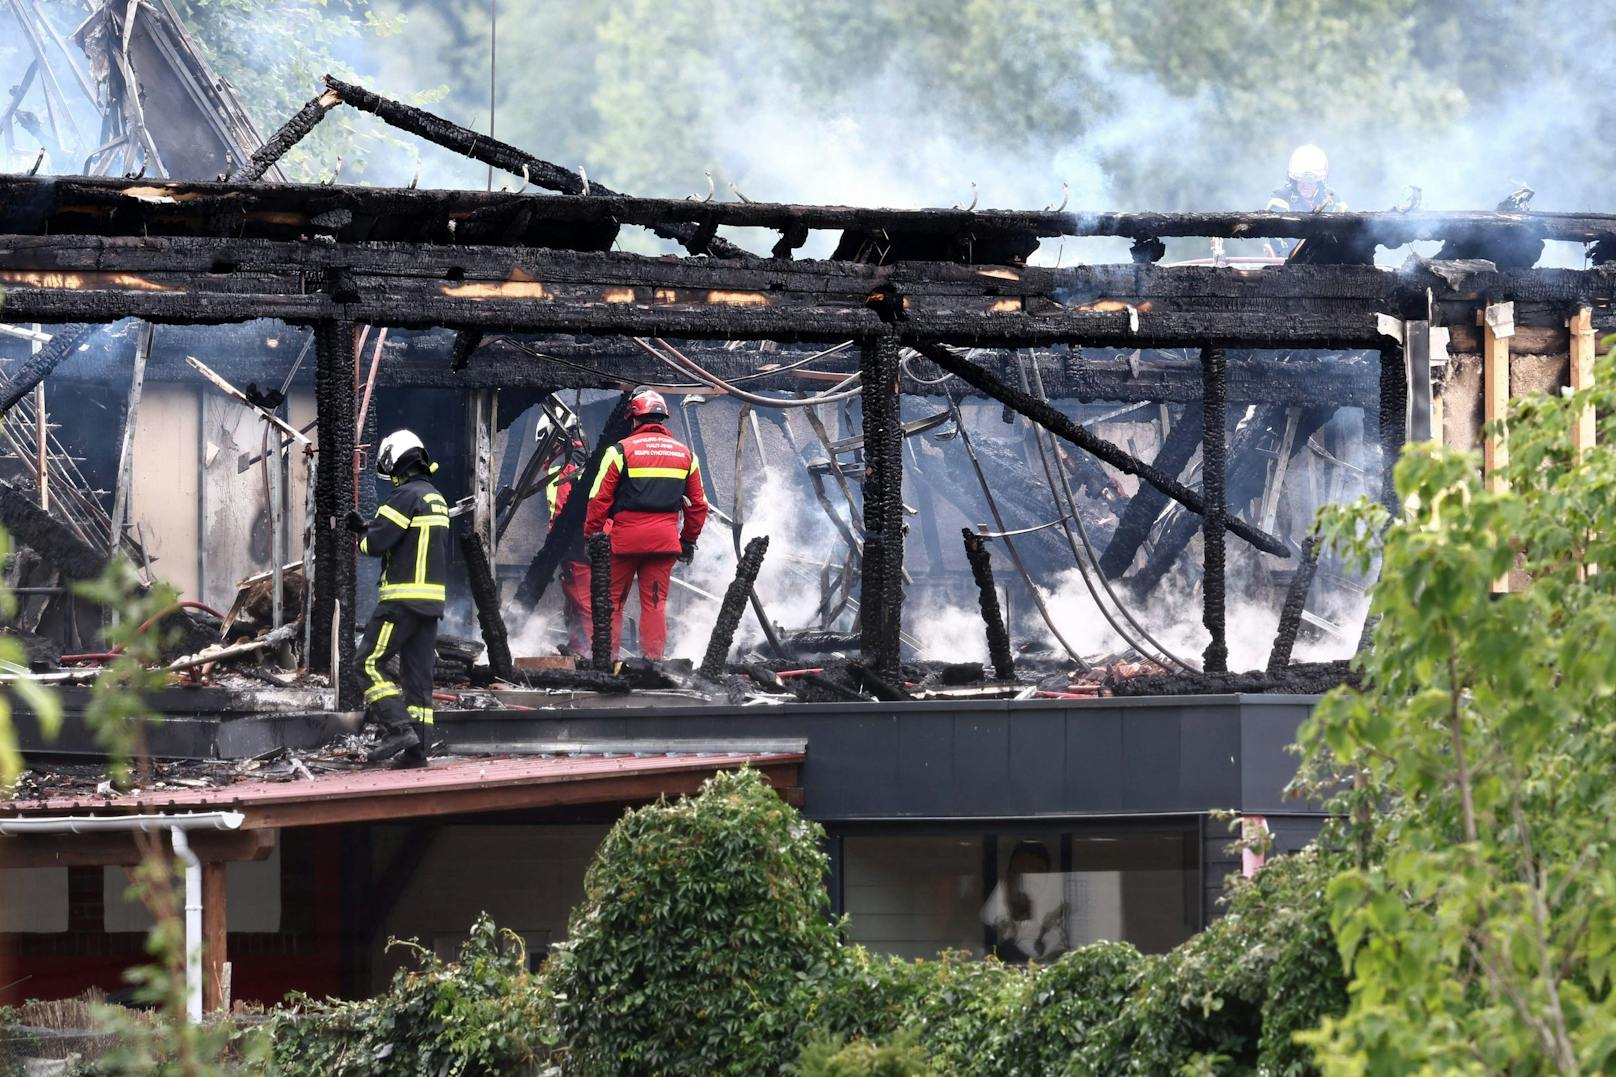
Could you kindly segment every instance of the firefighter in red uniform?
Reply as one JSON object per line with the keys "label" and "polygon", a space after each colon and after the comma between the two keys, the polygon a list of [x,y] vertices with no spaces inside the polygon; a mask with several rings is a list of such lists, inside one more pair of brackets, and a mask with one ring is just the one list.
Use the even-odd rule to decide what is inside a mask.
{"label": "firefighter in red uniform", "polygon": [[[560,565],[559,574],[564,598],[565,618],[568,634],[568,650],[574,655],[589,655],[592,627],[591,611],[590,566],[583,547],[583,534],[580,529],[569,542]],[[580,478],[588,450],[581,434],[573,434],[569,445],[552,465],[546,475],[545,490],[549,514],[549,525],[553,528]]]}
{"label": "firefighter in red uniform", "polygon": [[584,529],[586,537],[606,530],[612,541],[613,655],[620,640],[623,611],[633,583],[638,578],[641,613],[640,644],[643,656],[652,660],[662,659],[666,640],[666,600],[675,561],[691,562],[708,511],[697,460],[691,450],[673,437],[664,424],[670,412],[662,396],[651,389],[640,389],[631,399],[628,413],[635,427],[630,435],[607,450],[593,488]]}

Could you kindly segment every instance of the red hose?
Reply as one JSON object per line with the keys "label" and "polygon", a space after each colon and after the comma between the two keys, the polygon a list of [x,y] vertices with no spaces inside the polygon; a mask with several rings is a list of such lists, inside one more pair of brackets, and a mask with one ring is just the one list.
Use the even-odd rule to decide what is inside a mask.
{"label": "red hose", "polygon": [[[181,600],[172,604],[151,617],[136,629],[135,635],[142,635],[159,621],[182,608],[195,609],[209,614],[222,622],[225,616],[206,604],[192,600]],[[119,657],[126,647],[120,643],[108,652],[62,655],[59,662],[96,661],[104,663]]]}
{"label": "red hose", "polygon": [[804,676],[811,674],[824,673],[822,666],[817,668],[811,668],[781,671],[776,671],[776,676],[783,678],[788,678]]}

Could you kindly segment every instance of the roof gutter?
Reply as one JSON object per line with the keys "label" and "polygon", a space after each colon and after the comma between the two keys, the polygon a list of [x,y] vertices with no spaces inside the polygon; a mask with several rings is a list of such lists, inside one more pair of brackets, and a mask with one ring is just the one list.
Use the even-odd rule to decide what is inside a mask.
{"label": "roof gutter", "polygon": [[188,1017],[193,1023],[200,1022],[202,1015],[202,869],[200,860],[191,847],[186,832],[194,830],[237,830],[246,818],[239,812],[202,812],[197,813],[114,816],[69,816],[12,818],[0,820],[0,836],[11,836],[169,830],[174,854],[185,866],[186,1005]]}

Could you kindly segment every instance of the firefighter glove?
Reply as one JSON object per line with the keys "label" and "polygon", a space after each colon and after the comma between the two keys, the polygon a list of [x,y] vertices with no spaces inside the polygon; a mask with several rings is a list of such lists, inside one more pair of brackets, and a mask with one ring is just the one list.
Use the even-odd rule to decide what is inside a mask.
{"label": "firefighter glove", "polygon": [[363,515],[356,510],[350,510],[345,516],[345,525],[348,531],[357,535],[364,535],[368,529],[368,523]]}
{"label": "firefighter glove", "polygon": [[681,548],[681,552],[677,560],[682,563],[688,564],[692,562],[694,556],[696,551],[696,543],[686,540],[681,540],[680,544]]}

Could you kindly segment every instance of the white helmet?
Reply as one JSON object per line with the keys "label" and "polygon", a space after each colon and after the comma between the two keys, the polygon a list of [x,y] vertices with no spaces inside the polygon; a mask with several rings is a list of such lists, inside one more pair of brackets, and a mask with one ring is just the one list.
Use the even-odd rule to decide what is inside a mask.
{"label": "white helmet", "polygon": [[1288,178],[1293,181],[1303,181],[1322,182],[1328,177],[1329,165],[1327,156],[1321,148],[1313,144],[1305,144],[1295,149],[1290,157],[1287,170]]}
{"label": "white helmet", "polygon": [[424,445],[419,437],[407,429],[401,429],[389,434],[382,442],[376,456],[376,471],[383,476],[391,476],[397,466],[408,453],[418,450],[424,464],[427,458]]}

